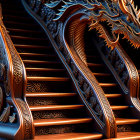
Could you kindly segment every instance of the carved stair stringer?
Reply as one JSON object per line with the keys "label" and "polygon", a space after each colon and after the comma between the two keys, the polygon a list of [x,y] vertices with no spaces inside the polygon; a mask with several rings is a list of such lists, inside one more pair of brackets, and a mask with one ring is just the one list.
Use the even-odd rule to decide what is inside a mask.
{"label": "carved stair stringer", "polygon": [[[94,105],[95,99],[98,104],[100,109],[101,109],[103,114],[104,126],[102,130],[102,132],[107,138],[112,137],[116,137],[116,128],[115,119],[109,103],[105,96],[105,94],[98,82],[89,69],[84,61],[81,61],[74,48],[75,45],[80,46],[82,42],[76,40],[77,37],[84,31],[86,26],[88,23],[88,15],[85,15],[85,14],[84,10],[79,10],[81,11],[76,12],[69,17],[65,22],[63,27],[62,28],[63,32],[59,34],[60,38],[58,39],[62,42],[60,42],[60,46],[65,46],[64,48],[64,52],[66,52],[68,58],[68,54],[71,59],[72,63],[77,70],[78,74],[80,74],[84,81],[88,84],[89,84],[90,90],[91,90],[93,95],[86,95],[86,91],[85,92],[84,90],[85,94],[83,98],[86,98],[86,101],[89,105],[90,103],[90,108],[93,109],[94,112],[96,109]],[[83,87],[82,86],[79,88],[85,88],[83,83]],[[100,119],[98,118],[99,120],[95,119],[97,122],[98,123]],[[62,41],[61,37],[62,35],[63,39]],[[80,30],[79,31],[79,32],[76,31]],[[75,28],[76,30],[73,29]],[[69,39],[66,38],[68,37]],[[87,90],[88,88],[85,89]],[[87,96],[92,96],[90,97]],[[94,98],[91,97],[93,96]]]}
{"label": "carved stair stringer", "polygon": [[45,23],[41,18],[40,16],[39,16],[31,10],[28,4],[23,0],[22,1],[22,2],[24,6],[27,11],[42,27],[50,40],[50,41],[56,52],[62,61],[62,62],[68,71],[73,81],[78,93],[79,93],[79,96],[85,105],[89,113],[92,117],[94,119],[95,125],[95,129],[101,131],[99,132],[103,133],[106,138],[116,137],[116,132],[117,126],[116,128],[115,118],[108,101],[106,98],[102,89],[99,85],[95,78],[87,67],[85,63],[81,61],[81,60],[72,46],[72,49],[67,43],[64,36],[65,32],[65,28],[69,22],[69,21],[74,15],[74,14],[66,21],[65,22],[65,26],[62,22],[58,22],[57,31],[60,31],[58,32],[53,34],[51,33],[51,29],[50,32]]}
{"label": "carved stair stringer", "polygon": [[[33,134],[34,133],[31,113],[29,109],[28,105],[24,96],[26,85],[26,75],[24,65],[14,46],[10,37],[6,29],[2,20],[2,8],[0,3],[0,23],[1,53],[0,59],[2,66],[1,64],[0,70],[1,68],[0,74],[2,75],[3,73],[3,77],[1,77],[1,81],[3,93],[3,101],[4,107],[3,105],[4,111],[1,110],[2,114],[0,117],[1,121],[0,130],[0,137],[6,138],[9,139],[31,139]],[[1,104],[2,106],[2,101]]]}
{"label": "carved stair stringer", "polygon": [[98,49],[104,61],[114,76],[118,82],[122,90],[124,91],[126,100],[130,106],[134,106],[131,110],[134,114],[136,118],[140,118],[140,112],[139,89],[139,75],[137,70],[134,64],[130,58],[126,53],[119,43],[114,49],[115,50],[110,50],[112,49],[105,47],[107,46],[99,45],[98,45],[97,50]]}

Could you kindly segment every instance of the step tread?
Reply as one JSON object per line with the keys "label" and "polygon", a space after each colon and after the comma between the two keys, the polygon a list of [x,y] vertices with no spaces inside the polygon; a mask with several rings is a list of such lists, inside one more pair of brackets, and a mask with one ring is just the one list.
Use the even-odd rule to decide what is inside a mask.
{"label": "step tread", "polygon": [[25,29],[12,28],[7,28],[8,31],[23,32],[30,33],[34,33],[38,34],[39,33],[44,33],[40,31],[29,30]]}
{"label": "step tread", "polygon": [[104,136],[102,134],[94,133],[65,133],[63,134],[54,134],[46,135],[36,136],[35,135],[34,140],[43,140],[41,139],[48,140],[92,140],[90,139],[94,140],[92,139],[98,140],[96,139],[100,139]]}
{"label": "step tread", "polygon": [[[136,137],[140,139],[140,132],[118,132],[117,134],[117,138],[127,138],[127,137],[131,138],[131,140],[134,138],[136,138]],[[132,139],[132,137],[133,137],[133,138]]]}
{"label": "step tread", "polygon": [[87,63],[89,65],[87,66],[93,67],[91,66],[100,67],[105,66],[102,64],[91,63]]}
{"label": "step tread", "polygon": [[74,96],[77,94],[75,93],[52,93],[48,92],[44,93],[45,92],[41,93],[36,93],[38,92],[34,93],[26,93],[26,97],[65,97]]}
{"label": "step tread", "polygon": [[48,49],[52,48],[49,46],[45,46],[33,45],[25,45],[19,44],[15,44],[13,45],[17,48],[31,48],[36,49],[34,48],[39,49],[47,49],[50,48]]}
{"label": "step tread", "polygon": [[93,73],[93,75],[98,76],[111,76],[111,74],[107,73]]}
{"label": "step tread", "polygon": [[15,15],[3,14],[4,17],[9,17],[21,19],[27,20],[30,21],[28,22],[33,21],[33,19],[29,17],[25,17],[17,15]]}
{"label": "step tread", "polygon": [[27,77],[27,80],[30,81],[69,81],[70,79],[71,78],[61,77]]}
{"label": "step tread", "polygon": [[122,94],[106,94],[104,95],[108,98],[115,98],[122,97]]}
{"label": "step tread", "polygon": [[26,68],[26,71],[36,71],[47,72],[51,71],[49,72],[58,72],[65,71],[65,69],[57,69],[53,68],[55,69],[49,68]]}
{"label": "step tread", "polygon": [[135,124],[140,122],[140,119],[134,119],[120,118],[116,118],[116,124],[119,125],[131,124]]}
{"label": "step tread", "polygon": [[46,126],[61,125],[76,124],[83,123],[88,123],[92,121],[92,118],[82,118],[70,119],[64,118],[62,119],[46,119],[34,120],[34,126],[37,127],[42,126]]}
{"label": "step tread", "polygon": [[54,61],[46,61],[32,60],[23,60],[24,63],[37,64],[60,64],[60,62]]}
{"label": "step tread", "polygon": [[19,55],[24,56],[30,56],[43,57],[58,57],[56,55],[50,54],[45,54],[33,53],[19,53]]}
{"label": "step tread", "polygon": [[84,107],[84,105],[41,105],[39,106],[29,106],[30,110],[33,111],[42,111],[47,110],[45,111],[50,110],[62,110],[75,109],[80,109]]}
{"label": "step tread", "polygon": [[140,132],[118,132],[117,134],[117,138],[103,139],[106,140],[140,140]]}
{"label": "step tread", "polygon": [[43,38],[33,37],[21,36],[12,35],[9,37],[17,39],[23,39],[34,40],[47,41],[49,41],[47,39]]}
{"label": "step tread", "polygon": [[111,109],[114,110],[122,110],[130,108],[128,107],[130,106],[118,106],[120,105],[116,106],[118,105],[114,106],[116,105],[111,105]]}
{"label": "step tread", "polygon": [[31,24],[29,24],[21,22],[8,21],[4,21],[4,23],[10,24],[21,25],[30,27],[35,26],[33,27],[38,27],[38,25],[34,24],[29,23]]}
{"label": "step tread", "polygon": [[105,87],[113,87],[118,85],[115,83],[99,83],[100,86]]}

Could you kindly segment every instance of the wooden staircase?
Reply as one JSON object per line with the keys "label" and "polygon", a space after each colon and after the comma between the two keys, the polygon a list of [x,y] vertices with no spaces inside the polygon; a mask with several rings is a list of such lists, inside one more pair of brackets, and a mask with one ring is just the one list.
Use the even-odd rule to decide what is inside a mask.
{"label": "wooden staircase", "polygon": [[68,76],[62,64],[50,44],[48,39],[40,27],[25,11],[18,0],[12,1],[10,0],[3,4],[3,20],[6,27],[9,33],[17,51],[24,63],[27,75],[27,80],[26,97],[31,113],[32,111],[33,120],[35,131],[35,139],[54,139],[77,139],[81,140],[90,139],[98,139],[102,138],[102,134],[94,131],[93,126],[94,126],[92,118],[89,117],[83,104],[79,100],[73,88],[71,80]]}
{"label": "wooden staircase", "polygon": [[125,98],[122,92],[111,73],[106,66],[101,58],[99,53],[97,49],[92,43],[87,43],[91,41],[89,41],[85,39],[86,43],[87,41],[86,45],[85,52],[87,56],[87,63],[90,63],[90,65],[88,65],[89,69],[91,70],[98,81],[100,85],[106,94],[104,95],[107,97],[113,111],[116,119],[117,129],[117,136],[116,140],[126,139],[128,140],[133,139],[135,140],[140,139],[140,119],[137,119],[136,116],[133,115],[133,106],[130,106],[126,103]]}

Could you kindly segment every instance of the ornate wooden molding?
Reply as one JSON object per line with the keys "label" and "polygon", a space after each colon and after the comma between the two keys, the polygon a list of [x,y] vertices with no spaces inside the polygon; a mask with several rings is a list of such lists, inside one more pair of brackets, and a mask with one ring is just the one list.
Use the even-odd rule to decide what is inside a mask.
{"label": "ornate wooden molding", "polygon": [[[15,139],[28,139],[32,138],[33,129],[32,118],[29,108],[25,99],[24,98],[25,94],[24,96],[26,85],[26,75],[24,65],[12,42],[10,37],[3,23],[2,18],[2,8],[0,4],[0,10],[1,8],[0,15],[1,15],[0,20],[0,28],[1,48],[1,53],[0,57],[1,65],[0,70],[1,78],[1,82],[3,86],[2,90],[4,96],[0,96],[4,98],[3,101],[6,105],[5,109],[0,117],[0,121],[4,122],[4,123],[8,122],[13,123],[14,128],[16,125],[17,129],[14,135],[9,133],[7,128],[7,132],[4,134],[8,133],[12,136],[8,137],[11,139],[13,135],[14,140]],[[7,134],[4,137],[8,138]],[[1,106],[2,104],[2,99],[1,101]],[[24,113],[23,111],[24,108]]]}
{"label": "ornate wooden molding", "polygon": [[[125,38],[131,42],[135,47],[140,47],[139,36],[139,24],[137,19],[139,18],[139,14],[134,7],[134,5],[130,3],[125,7],[119,5],[121,5],[120,1],[100,1],[102,2],[85,0],[66,1],[62,0],[54,1],[47,1],[45,4],[44,1],[38,0],[28,0],[28,3],[33,11],[28,7],[24,0],[22,0],[25,6],[28,10],[30,14],[34,17],[43,28],[49,36],[50,40],[67,69],[71,76],[74,82],[80,97],[81,97],[87,108],[93,117],[96,121],[98,128],[103,132],[106,137],[115,137],[116,133],[116,126],[113,114],[108,102],[104,95],[104,93],[95,78],[90,71],[86,66],[86,60],[84,56],[84,47],[77,47],[80,45],[82,46],[82,39],[77,40],[78,35],[81,35],[84,30],[85,25],[83,24],[87,19],[90,23],[90,29],[96,29],[99,33],[101,38],[103,38],[111,49],[107,55],[109,59],[112,58],[115,52],[116,56],[115,65],[110,64],[110,59],[108,62],[112,68],[112,70],[117,79],[126,95],[129,103],[135,106],[135,113],[139,113],[139,102],[138,98],[139,88],[139,79],[138,74],[136,69],[132,63],[126,55],[118,45],[119,38],[119,34],[123,34]],[[128,10],[130,5],[134,12]],[[102,21],[107,27],[107,29],[103,27]],[[112,25],[111,27],[108,27],[108,23]],[[130,24],[130,20],[135,26]],[[106,30],[111,28],[111,32]],[[122,72],[122,75],[118,74]],[[114,52],[112,53],[113,48]]]}
{"label": "ornate wooden molding", "polygon": [[126,95],[126,100],[128,103],[129,104],[134,106],[134,107],[133,111],[136,115],[138,119],[140,117],[140,113],[139,90],[139,75],[137,70],[133,62],[132,61],[123,49],[120,44],[118,45],[112,50],[106,46],[97,44],[101,47],[97,47],[104,61],[108,67],[115,77],[119,84],[122,89]]}
{"label": "ornate wooden molding", "polygon": [[[28,11],[42,26],[46,32],[49,37],[51,42],[56,50],[60,58],[66,67],[71,76],[77,90],[81,99],[82,99],[84,104],[85,104],[91,115],[94,118],[96,125],[100,132],[101,132],[105,135],[104,136],[108,138],[117,136],[116,135],[116,128],[115,119],[109,104],[105,96],[103,91],[99,85],[99,84],[91,72],[86,66],[86,61],[84,64],[79,57],[80,53],[79,55],[78,49],[76,50],[75,46],[71,47],[71,44],[68,44],[65,37],[65,27],[69,28],[68,24],[69,24],[70,19],[75,15],[70,16],[65,22],[57,21],[59,22],[53,21],[53,19],[55,15],[55,10],[51,9],[50,9],[42,3],[40,7],[42,7],[43,8],[38,11],[42,11],[40,15],[42,16],[40,17],[33,13],[24,0],[22,2]],[[82,16],[85,14],[84,9],[80,14]],[[73,13],[77,16],[79,13]],[[35,9],[35,5],[31,8]],[[52,24],[56,26],[48,26]],[[48,17],[50,17],[48,22]],[[41,20],[44,19],[44,22]],[[32,3],[32,1],[29,2]],[[80,17],[77,18],[80,19]],[[50,11],[52,12],[47,12]]]}

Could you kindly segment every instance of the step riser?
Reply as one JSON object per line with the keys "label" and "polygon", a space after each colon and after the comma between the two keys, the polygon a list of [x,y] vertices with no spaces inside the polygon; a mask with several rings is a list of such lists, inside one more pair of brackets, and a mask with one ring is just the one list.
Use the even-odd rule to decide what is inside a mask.
{"label": "step riser", "polygon": [[125,118],[126,116],[127,113],[127,118],[131,118],[132,116],[132,115],[129,110],[130,109],[126,109],[122,110],[113,110],[114,116],[117,118]]}
{"label": "step riser", "polygon": [[26,31],[28,32],[17,31],[15,30],[16,31],[10,30],[8,30],[10,35],[21,36],[32,37],[36,37],[36,38],[41,36],[44,37],[46,36],[42,33],[38,32],[39,33],[35,32],[37,33],[31,32]]}
{"label": "step riser", "polygon": [[61,77],[65,77],[66,76],[66,72],[64,71],[58,71],[58,72],[56,71],[52,72],[54,71],[50,72],[52,71],[48,72],[43,71],[45,72],[39,71],[27,71],[27,76],[40,76],[44,77],[42,76],[50,77],[48,76],[53,77],[51,76],[58,77],[56,76]]}
{"label": "step riser", "polygon": [[30,98],[32,97],[29,98],[28,96],[27,101],[30,106],[48,105],[68,105],[77,104],[77,98],[75,97],[57,97],[59,98],[51,97],[45,97],[47,98],[43,97],[34,97]]}
{"label": "step riser", "polygon": [[86,112],[82,109],[77,109],[79,110],[76,109],[74,110],[59,110],[45,111],[32,111],[33,118],[36,119],[54,119],[58,118],[56,119],[61,118],[76,118],[80,117],[78,118],[87,117],[85,116]]}
{"label": "step riser", "polygon": [[18,22],[30,23],[28,22],[33,23],[35,22],[30,18],[22,17],[22,15],[18,16],[14,15],[16,16],[10,16],[4,15],[4,21],[12,21],[16,22],[18,19]]}
{"label": "step riser", "polygon": [[117,132],[133,132],[131,131],[137,132],[139,127],[139,123],[138,125],[134,124],[129,124],[131,125],[118,125],[117,128]]}
{"label": "step riser", "polygon": [[18,48],[15,46],[18,52],[21,53],[37,53],[42,54],[46,53],[46,55],[49,51],[49,54],[55,54],[54,50],[48,47],[44,48],[46,49],[36,48],[31,48],[33,49],[27,48],[25,48],[21,49],[23,48]]}
{"label": "step riser", "polygon": [[37,127],[35,128],[36,134],[36,135],[40,135],[55,134],[70,133],[73,132],[81,132],[79,133],[85,132],[83,133],[88,132],[88,134],[91,129],[91,126],[88,124],[76,124],[74,125],[66,125],[62,126],[64,125],[60,126],[56,126],[44,127]]}
{"label": "step riser", "polygon": [[61,93],[67,92],[65,93],[69,92],[72,92],[71,89],[70,85],[69,87],[70,83],[68,82],[57,82],[57,85],[56,82],[39,82],[35,81],[33,82],[29,82],[27,83],[27,87],[26,92],[33,92],[31,93],[36,92],[63,92]]}
{"label": "step riser", "polygon": [[60,63],[56,63],[52,64],[50,60],[50,63],[46,64],[34,64],[28,63],[24,63],[25,67],[33,68],[37,67],[35,68],[54,68],[58,69],[58,68],[62,69],[62,67]]}
{"label": "step riser", "polygon": [[13,43],[19,44],[23,44],[34,45],[47,45],[48,43],[48,41],[46,40],[40,40],[36,39],[32,40],[28,39],[20,39],[12,38]]}
{"label": "step riser", "polygon": [[36,30],[37,31],[38,29],[39,28],[33,25],[32,26],[30,25],[19,24],[18,22],[16,23],[10,23],[4,22],[7,28],[11,28],[20,29],[25,29]]}
{"label": "step riser", "polygon": [[24,60],[39,60],[46,61],[44,60],[49,61],[57,61],[57,58],[53,56],[47,56],[47,53],[46,56],[26,56],[20,55],[23,61]]}
{"label": "step riser", "polygon": [[110,83],[114,82],[114,79],[110,76],[96,76],[95,74],[95,76],[99,83]]}

